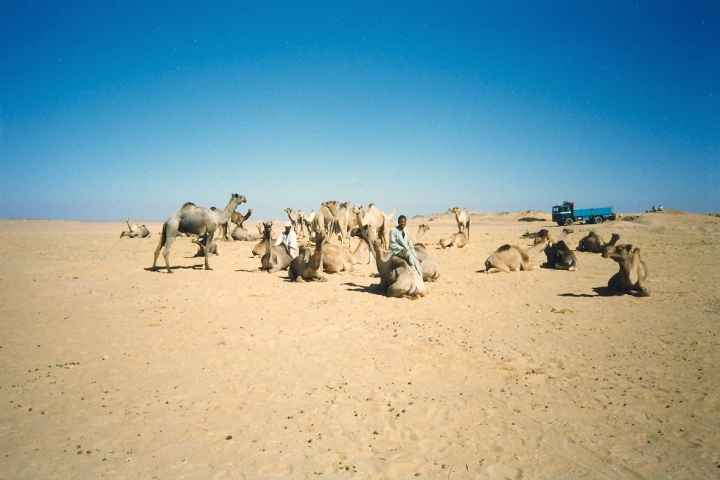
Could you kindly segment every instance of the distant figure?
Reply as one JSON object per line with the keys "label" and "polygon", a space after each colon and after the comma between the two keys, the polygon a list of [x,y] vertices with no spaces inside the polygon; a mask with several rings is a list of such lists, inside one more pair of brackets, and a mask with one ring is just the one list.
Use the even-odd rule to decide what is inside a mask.
{"label": "distant figure", "polygon": [[651,210],[651,212],[657,212],[656,206],[654,204]]}
{"label": "distant figure", "polygon": [[288,220],[285,224],[285,231],[280,235],[275,244],[276,246],[285,245],[286,250],[289,256],[293,259],[297,256],[298,248],[297,239],[297,235],[292,229],[292,223]]}
{"label": "distant figure", "polygon": [[664,210],[662,205],[659,205],[658,210],[658,211],[662,212]]}

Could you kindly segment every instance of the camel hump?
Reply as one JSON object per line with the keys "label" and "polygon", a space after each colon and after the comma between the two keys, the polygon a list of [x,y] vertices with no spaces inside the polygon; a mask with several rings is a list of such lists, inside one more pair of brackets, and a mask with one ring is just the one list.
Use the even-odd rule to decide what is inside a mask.
{"label": "camel hump", "polygon": [[511,246],[508,244],[506,244],[499,247],[498,252],[501,252],[506,251],[511,249]]}
{"label": "camel hump", "polygon": [[195,204],[191,202],[186,202],[182,207],[182,209],[190,207],[194,207],[196,206]]}

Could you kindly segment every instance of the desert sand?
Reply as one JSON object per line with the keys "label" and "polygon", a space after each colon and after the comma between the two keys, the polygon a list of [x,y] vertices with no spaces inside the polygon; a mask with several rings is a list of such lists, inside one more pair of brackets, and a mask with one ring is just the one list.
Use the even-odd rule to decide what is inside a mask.
{"label": "desert sand", "polygon": [[[619,266],[597,254],[576,252],[580,266],[576,272],[547,270],[488,275],[481,272],[489,254],[505,243],[529,246],[522,233],[546,228],[559,232],[547,213],[472,214],[471,241],[465,249],[440,249],[436,242],[457,229],[451,213],[409,220],[413,236],[421,222],[431,226],[424,239],[441,270],[440,280],[428,284],[429,294],[417,300],[387,298],[373,291],[375,264],[357,265],[354,272],[328,276],[327,283],[289,283],[286,272],[259,272],[260,259],[250,257],[254,242],[220,242],[221,255],[210,258],[211,271],[205,271],[189,238],[177,238],[170,255],[173,274],[149,271],[162,223],[147,224],[153,236],[146,239],[119,239],[126,223],[20,220],[0,220],[0,478],[344,478],[524,478],[718,478],[720,467],[720,217],[668,211],[627,220],[580,226],[565,241],[574,248],[588,230],[638,246],[649,269],[650,297],[609,296],[602,290]],[[546,218],[540,222],[522,222],[523,217]],[[544,263],[542,252],[532,264]]]}

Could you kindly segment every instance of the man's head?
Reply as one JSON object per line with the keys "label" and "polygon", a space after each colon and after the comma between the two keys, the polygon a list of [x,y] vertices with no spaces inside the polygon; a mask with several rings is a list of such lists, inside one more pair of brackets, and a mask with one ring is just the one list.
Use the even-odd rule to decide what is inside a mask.
{"label": "man's head", "polygon": [[290,221],[286,221],[288,222],[285,222],[284,227],[285,225],[285,230],[287,231],[291,229],[292,225]]}
{"label": "man's head", "polygon": [[402,215],[401,214],[398,218],[398,224],[402,230],[403,229],[404,229],[406,225],[407,221],[406,216]]}

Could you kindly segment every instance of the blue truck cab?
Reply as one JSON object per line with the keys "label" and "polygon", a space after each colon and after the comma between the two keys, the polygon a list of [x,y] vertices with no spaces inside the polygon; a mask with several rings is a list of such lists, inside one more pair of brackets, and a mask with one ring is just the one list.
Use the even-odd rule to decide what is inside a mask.
{"label": "blue truck cab", "polygon": [[606,220],[615,220],[616,215],[612,211],[613,206],[607,207],[585,209],[575,209],[573,201],[564,201],[561,205],[557,205],[552,208],[552,221],[560,225],[570,226],[574,223],[592,223],[599,224]]}

